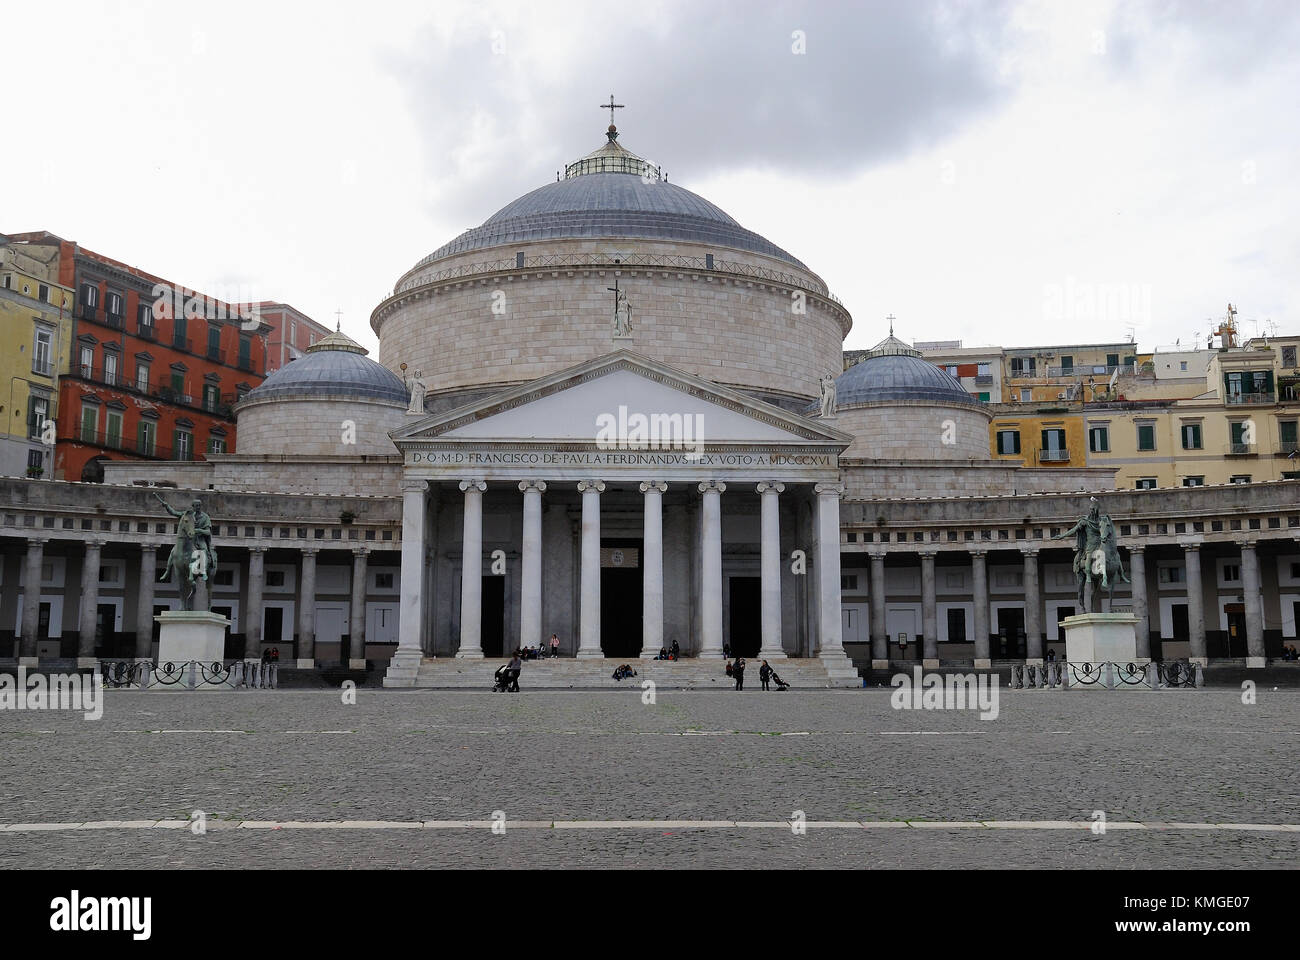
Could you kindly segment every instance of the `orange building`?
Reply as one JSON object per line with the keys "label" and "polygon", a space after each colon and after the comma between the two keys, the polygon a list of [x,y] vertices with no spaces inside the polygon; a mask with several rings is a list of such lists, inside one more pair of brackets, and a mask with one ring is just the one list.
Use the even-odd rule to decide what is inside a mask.
{"label": "orange building", "polygon": [[15,240],[58,246],[59,282],[76,290],[69,368],[61,373],[54,466],[55,479],[102,481],[102,461],[118,459],[201,460],[209,453],[235,452],[236,428],[231,406],[265,379],[269,328],[252,308],[220,301],[89,250],[48,233],[15,234]]}

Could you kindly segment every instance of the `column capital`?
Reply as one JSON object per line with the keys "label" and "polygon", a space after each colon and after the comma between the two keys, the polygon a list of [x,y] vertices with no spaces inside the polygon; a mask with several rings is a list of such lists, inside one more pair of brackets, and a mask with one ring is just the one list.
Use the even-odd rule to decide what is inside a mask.
{"label": "column capital", "polygon": [[936,556],[938,551],[937,548],[927,548],[929,547],[914,551],[923,558],[933,561]]}
{"label": "column capital", "polygon": [[1033,547],[1021,547],[1020,550],[1024,558],[1036,558],[1039,554],[1040,548],[1035,546]]}
{"label": "column capital", "polygon": [[[250,554],[254,553],[265,554],[269,549],[269,547],[262,545],[256,545],[256,544],[248,547]],[[156,552],[157,547],[147,546],[142,549],[153,550]]]}
{"label": "column capital", "polygon": [[486,491],[486,482],[480,479],[475,478],[461,481],[458,485],[460,490],[467,493],[471,488],[477,489],[480,493]]}
{"label": "column capital", "polygon": [[665,493],[668,488],[668,484],[660,480],[650,480],[639,483],[639,488],[642,493],[648,493],[654,491],[660,494]]}
{"label": "column capital", "polygon": [[519,491],[525,493],[531,489],[543,494],[547,489],[547,484],[544,480],[536,479],[521,480],[518,485]]}
{"label": "column capital", "polygon": [[1243,538],[1234,541],[1241,550],[1255,550],[1258,545],[1257,539],[1253,538]]}
{"label": "column capital", "polygon": [[726,484],[722,481],[716,480],[702,481],[698,485],[698,489],[700,493],[705,494],[711,492],[715,492],[719,494],[724,493],[727,489]]}
{"label": "column capital", "polygon": [[[143,543],[141,546],[142,553],[156,553],[159,548],[155,545],[147,543]],[[264,550],[267,548],[249,548],[252,549],[257,549]]]}
{"label": "column capital", "polygon": [[816,493],[820,496],[828,496],[833,495],[837,497],[843,497],[845,490],[845,486],[842,482],[836,481],[834,482],[821,482],[816,484],[814,488]]}
{"label": "column capital", "polygon": [[578,482],[577,488],[580,492],[585,493],[590,490],[594,490],[597,493],[603,493],[606,488],[605,484],[602,480],[596,479],[586,479]]}
{"label": "column capital", "polygon": [[[351,549],[355,559],[363,559],[367,558],[370,552],[370,548],[366,546],[354,546]],[[259,548],[264,550],[266,548]]]}
{"label": "column capital", "polygon": [[106,545],[107,541],[101,538],[96,538],[84,541],[84,545],[88,550],[92,549],[97,551],[101,550]]}
{"label": "column capital", "polygon": [[426,480],[410,479],[404,479],[401,483],[401,488],[404,493],[413,492],[427,492],[429,488],[429,484]]}
{"label": "column capital", "polygon": [[774,495],[784,492],[785,487],[784,483],[772,481],[761,481],[756,486],[756,491],[760,494],[766,494],[771,493]]}
{"label": "column capital", "polygon": [[299,552],[303,555],[314,557],[321,552],[321,548],[317,547],[302,547]]}
{"label": "column capital", "polygon": [[889,551],[886,549],[879,547],[869,547],[866,552],[871,560],[884,562]]}
{"label": "column capital", "polygon": [[29,549],[34,546],[38,546],[42,547],[47,544],[50,538],[48,537],[27,537],[27,544]]}
{"label": "column capital", "polygon": [[1179,545],[1185,552],[1192,551],[1198,551],[1203,543],[1199,540],[1188,540],[1184,541],[1179,541]]}
{"label": "column capital", "polygon": [[1144,553],[1147,548],[1147,544],[1140,542],[1133,544],[1126,544],[1124,545],[1130,554],[1139,553]]}
{"label": "column capital", "polygon": [[985,560],[988,552],[988,548],[969,548],[967,551],[973,560],[977,558],[982,561]]}

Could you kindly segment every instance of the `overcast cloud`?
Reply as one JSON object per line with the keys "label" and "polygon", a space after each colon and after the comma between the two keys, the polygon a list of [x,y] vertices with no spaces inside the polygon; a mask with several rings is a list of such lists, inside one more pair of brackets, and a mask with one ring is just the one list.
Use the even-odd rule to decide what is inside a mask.
{"label": "overcast cloud", "polygon": [[45,229],[188,286],[239,285],[259,298],[286,300],[329,324],[341,308],[345,330],[373,347],[368,314],[412,263],[600,144],[608,116],[596,107],[614,93],[623,143],[812,266],[845,301],[857,321],[847,347],[874,344],[892,312],[905,338],[1009,345],[1136,337],[1143,348],[1202,339],[1229,299],[1240,306],[1245,332],[1299,332],[1300,250],[1298,4],[1117,2],[927,3],[610,3],[288,5],[242,2],[188,9],[169,3],[69,3],[6,9],[5,149],[0,150],[0,232]]}

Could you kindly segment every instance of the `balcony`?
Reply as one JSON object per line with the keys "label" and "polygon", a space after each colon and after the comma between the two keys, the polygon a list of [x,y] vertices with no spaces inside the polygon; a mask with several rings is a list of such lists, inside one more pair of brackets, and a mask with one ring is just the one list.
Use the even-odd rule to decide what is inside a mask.
{"label": "balcony", "polygon": [[1271,404],[1276,402],[1276,393],[1265,391],[1234,394],[1229,394],[1224,398],[1227,405],[1248,405]]}
{"label": "balcony", "polygon": [[174,336],[172,342],[173,348],[189,353],[192,353],[192,341],[184,336]]}
{"label": "balcony", "polygon": [[105,450],[118,452],[131,456],[159,460],[171,460],[175,458],[187,461],[204,460],[204,455],[182,449],[176,458],[174,449],[149,441],[141,443],[136,438],[79,428],[75,436],[68,438],[73,441],[95,446]]}
{"label": "balcony", "polygon": [[157,335],[156,328],[151,324],[138,324],[137,329],[137,336],[144,340],[153,341],[157,341]]}
{"label": "balcony", "polygon": [[1300,442],[1294,441],[1279,441],[1277,454],[1290,457],[1295,456],[1300,456]]}
{"label": "balcony", "polygon": [[1041,449],[1038,453],[1038,463],[1066,463],[1071,459],[1071,455],[1068,450],[1054,449]]}
{"label": "balcony", "polygon": [[994,377],[991,375],[977,375],[974,379],[977,386],[991,386],[994,381]]}
{"label": "balcony", "polygon": [[79,307],[77,317],[81,319],[94,322],[98,322],[98,310],[97,306],[83,303]]}
{"label": "balcony", "polygon": [[44,377],[51,377],[53,373],[53,362],[49,359],[35,358],[32,364],[32,373]]}
{"label": "balcony", "polygon": [[120,330],[124,328],[124,319],[122,315],[118,314],[106,313],[104,321],[106,325],[112,328]]}
{"label": "balcony", "polygon": [[1046,367],[1045,376],[1049,379],[1081,377],[1109,377],[1118,370],[1121,375],[1131,375],[1137,372],[1136,362],[1131,364],[1109,365],[1097,364],[1093,365],[1055,366]]}
{"label": "balcony", "polygon": [[206,356],[208,360],[222,364],[226,364],[226,352],[217,347],[210,346],[207,349]]}
{"label": "balcony", "polygon": [[1241,456],[1254,455],[1257,451],[1257,445],[1253,443],[1232,442],[1227,446],[1226,454],[1232,456]]}

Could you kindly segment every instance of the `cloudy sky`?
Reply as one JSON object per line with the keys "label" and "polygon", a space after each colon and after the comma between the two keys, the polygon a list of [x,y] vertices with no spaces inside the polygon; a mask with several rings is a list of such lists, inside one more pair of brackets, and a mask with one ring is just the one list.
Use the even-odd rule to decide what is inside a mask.
{"label": "cloudy sky", "polygon": [[919,2],[817,3],[693,2],[461,4],[371,0],[366,4],[228,0],[222,4],[66,2],[5,8],[4,149],[0,150],[0,233],[44,229],[196,289],[288,301],[330,326],[341,309],[344,330],[373,347],[368,315],[403,272],[423,256],[600,144],[609,117],[596,106],[616,94],[621,142],[809,264],[847,304],[856,321],[846,347],[868,347],[884,335],[891,312],[904,339],[1014,345],[1136,339],[1143,349],[1201,340],[1232,300],[1245,333],[1300,333],[1300,55],[1300,5],[1292,2]]}

